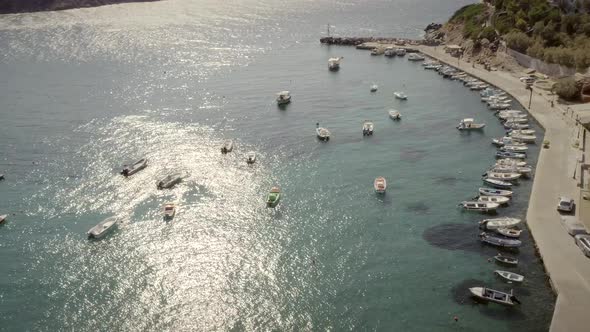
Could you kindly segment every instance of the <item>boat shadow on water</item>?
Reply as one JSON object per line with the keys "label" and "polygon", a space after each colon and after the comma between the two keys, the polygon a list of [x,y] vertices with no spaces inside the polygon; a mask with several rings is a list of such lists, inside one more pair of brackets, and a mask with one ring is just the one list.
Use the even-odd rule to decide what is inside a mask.
{"label": "boat shadow on water", "polygon": [[414,202],[405,204],[405,210],[416,215],[425,215],[429,214],[430,210],[430,208],[425,202],[419,201],[421,202]]}
{"label": "boat shadow on water", "polygon": [[[480,286],[487,284],[484,281],[475,279],[465,279],[451,288],[451,294],[455,302],[461,305],[466,305],[477,306],[481,314],[493,319],[508,321],[519,321],[526,320],[527,316],[521,311],[519,306],[509,308],[497,305],[498,304],[487,304],[484,302],[480,302],[474,299],[469,292],[469,288]],[[514,288],[515,294],[526,296],[530,293],[520,287],[510,286],[510,288]]]}

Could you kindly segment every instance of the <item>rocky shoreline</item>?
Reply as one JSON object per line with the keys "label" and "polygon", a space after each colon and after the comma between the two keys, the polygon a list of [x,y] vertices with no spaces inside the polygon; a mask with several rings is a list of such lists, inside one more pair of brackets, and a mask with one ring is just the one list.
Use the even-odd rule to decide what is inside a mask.
{"label": "rocky shoreline", "polygon": [[0,0],[0,14],[10,14],[30,12],[49,11],[65,10],[70,9],[92,7],[122,3],[137,2],[145,2],[160,1],[158,0]]}

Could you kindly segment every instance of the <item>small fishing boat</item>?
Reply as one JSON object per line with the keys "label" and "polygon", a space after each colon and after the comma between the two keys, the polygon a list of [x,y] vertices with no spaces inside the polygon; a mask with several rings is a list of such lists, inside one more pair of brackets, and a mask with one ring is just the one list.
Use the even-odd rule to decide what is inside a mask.
{"label": "small fishing boat", "polygon": [[277,96],[276,100],[278,105],[283,105],[287,104],[291,102],[291,96],[289,91],[282,91],[278,93],[277,92]]}
{"label": "small fishing boat", "polygon": [[496,165],[498,166],[502,166],[521,167],[527,167],[527,166],[526,162],[521,160],[510,158],[504,158],[496,160]]}
{"label": "small fishing boat", "polygon": [[511,106],[511,104],[507,103],[493,103],[487,106],[492,110],[502,110],[509,109]]}
{"label": "small fishing boat", "polygon": [[395,110],[390,110],[388,113],[390,118],[394,120],[399,120],[401,119],[401,115],[399,111]]}
{"label": "small fishing boat", "polygon": [[9,215],[0,215],[0,224],[4,223],[6,220],[8,216]]}
{"label": "small fishing boat", "polygon": [[525,117],[513,117],[505,119],[504,123],[505,125],[520,124],[524,124],[528,123],[528,119]]}
{"label": "small fishing boat", "polygon": [[173,187],[182,181],[182,175],[178,173],[174,173],[176,174],[171,174],[166,176],[166,177],[161,180],[157,182],[157,189],[169,189]]}
{"label": "small fishing boat", "polygon": [[317,123],[316,126],[316,133],[317,137],[321,140],[326,141],[330,139],[330,132],[325,128],[319,126],[319,123]]}
{"label": "small fishing boat", "polygon": [[511,130],[508,135],[510,136],[515,135],[533,135],[537,132],[533,129],[524,129],[520,130]]}
{"label": "small fishing boat", "polygon": [[512,228],[516,226],[521,223],[521,219],[515,218],[504,217],[500,218],[486,219],[479,222],[480,227],[482,227],[489,230],[494,230],[498,228]]}
{"label": "small fishing boat", "polygon": [[483,188],[483,187],[478,190],[480,194],[480,195],[489,196],[496,196],[511,197],[513,193],[512,191],[489,188]]}
{"label": "small fishing boat", "polygon": [[473,287],[469,289],[473,297],[480,301],[486,302],[491,302],[506,306],[510,306],[511,307],[520,302],[513,294],[512,291],[509,293],[502,292],[484,287]]}
{"label": "small fishing boat", "polygon": [[526,153],[527,150],[528,152],[528,147],[525,145],[518,145],[520,144],[515,145],[511,144],[512,145],[505,145],[499,149],[501,150],[499,151],[509,152]]}
{"label": "small fishing boat", "polygon": [[248,164],[252,164],[255,163],[256,159],[256,152],[252,151],[251,151],[249,152],[248,152],[246,161]]}
{"label": "small fishing boat", "polygon": [[408,60],[411,61],[424,61],[425,59],[425,57],[420,55],[421,54],[416,53],[412,53],[408,56]]}
{"label": "small fishing boat", "polygon": [[329,58],[328,62],[330,71],[338,71],[340,67],[340,62],[343,57],[331,57],[333,58]]}
{"label": "small fishing boat", "polygon": [[519,259],[508,256],[505,256],[499,253],[493,258],[499,263],[514,266],[515,266],[518,264],[518,260]]}
{"label": "small fishing boat", "polygon": [[524,276],[512,272],[497,270],[495,270],[494,273],[510,283],[511,282],[521,282],[524,280]]}
{"label": "small fishing boat", "polygon": [[173,203],[167,203],[166,205],[165,203],[163,210],[164,220],[166,220],[168,221],[173,219],[175,215],[176,211],[176,205]]}
{"label": "small fishing boat", "polygon": [[495,246],[506,248],[516,248],[520,247],[522,244],[521,240],[509,239],[501,238],[493,236],[490,235],[485,232],[481,232],[479,236],[480,240],[484,243],[489,244]]}
{"label": "small fishing boat", "polygon": [[526,154],[522,153],[506,151],[497,151],[495,155],[497,159],[498,158],[503,158],[522,159],[526,159]]}
{"label": "small fishing boat", "polygon": [[233,140],[229,139],[225,141],[224,142],[221,148],[221,152],[224,154],[231,152],[233,149],[234,143],[233,145]]}
{"label": "small fishing boat", "polygon": [[371,55],[375,56],[384,54],[384,49],[380,47],[376,47],[371,50]]}
{"label": "small fishing boat", "polygon": [[517,173],[496,172],[487,171],[486,175],[486,179],[503,181],[512,182],[517,181],[521,176],[521,174]]}
{"label": "small fishing boat", "polygon": [[493,144],[500,147],[507,145],[508,146],[521,146],[526,147],[526,144],[517,141],[508,136],[504,136],[504,137],[492,139],[492,144]]}
{"label": "small fishing boat", "polygon": [[522,232],[522,230],[506,228],[497,228],[499,229],[495,229],[495,230],[497,233],[507,237],[514,238],[519,238]]}
{"label": "small fishing boat", "polygon": [[109,217],[90,229],[87,233],[88,238],[91,239],[100,239],[102,238],[111,231],[115,228],[116,228],[118,220],[116,217]]}
{"label": "small fishing boat", "polygon": [[504,166],[496,164],[496,165],[492,167],[489,171],[490,172],[503,173],[517,173],[521,175],[523,177],[529,177],[532,173],[532,168],[528,166],[521,167],[515,166]]}
{"label": "small fishing boat", "polygon": [[508,204],[510,202],[510,198],[509,197],[501,196],[480,196],[476,199],[480,202],[491,202],[496,203],[502,205]]}
{"label": "small fishing boat", "polygon": [[534,135],[515,134],[514,134],[510,135],[513,139],[520,142],[529,143],[534,143],[536,140],[536,136]]}
{"label": "small fishing boat", "polygon": [[489,212],[495,212],[498,207],[499,207],[499,204],[494,202],[472,201],[464,201],[460,203],[459,202],[459,206],[466,210],[472,211]]}
{"label": "small fishing boat", "polygon": [[376,193],[381,194],[385,194],[387,186],[386,179],[383,177],[377,177],[374,181],[374,188]]}
{"label": "small fishing boat", "polygon": [[369,121],[365,121],[363,124],[362,129],[363,136],[368,136],[373,135],[374,128],[374,124],[373,123]]}
{"label": "small fishing boat", "polygon": [[495,179],[488,178],[484,178],[483,180],[484,184],[486,184],[492,187],[502,189],[510,189],[512,186],[513,185],[509,182],[507,182]]}
{"label": "small fishing boat", "polygon": [[378,89],[378,85],[374,84],[373,84],[370,89],[371,92],[376,92]]}
{"label": "small fishing boat", "polygon": [[267,207],[274,208],[279,204],[281,197],[281,192],[279,188],[277,187],[273,187],[270,191],[267,197],[266,203]]}
{"label": "small fishing boat", "polygon": [[397,56],[401,56],[402,57],[406,55],[406,49],[402,48],[398,48],[397,50],[396,48],[396,54]]}
{"label": "small fishing boat", "polygon": [[466,118],[462,120],[461,120],[459,124],[456,128],[459,130],[479,130],[484,128],[486,124],[482,124],[474,123],[474,118]]}
{"label": "small fishing boat", "polygon": [[392,57],[396,56],[396,50],[392,47],[387,47],[384,52],[384,55],[388,57]]}
{"label": "small fishing boat", "polygon": [[505,129],[509,130],[513,130],[517,129],[517,130],[530,128],[529,127],[529,124],[523,123],[504,123],[503,125]]}
{"label": "small fishing boat", "polygon": [[395,99],[396,98],[402,100],[407,100],[408,97],[407,96],[404,92],[399,92],[398,91],[394,92]]}
{"label": "small fishing boat", "polygon": [[124,165],[124,169],[120,173],[126,177],[128,177],[135,174],[141,170],[147,167],[147,160],[148,159],[144,158],[139,160],[130,166],[126,165]]}

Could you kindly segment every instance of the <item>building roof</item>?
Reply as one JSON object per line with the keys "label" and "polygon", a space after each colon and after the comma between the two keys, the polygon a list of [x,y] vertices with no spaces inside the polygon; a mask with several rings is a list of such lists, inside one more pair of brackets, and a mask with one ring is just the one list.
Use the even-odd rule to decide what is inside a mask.
{"label": "building roof", "polygon": [[445,47],[448,49],[454,49],[458,50],[462,49],[462,47],[458,45],[446,45]]}

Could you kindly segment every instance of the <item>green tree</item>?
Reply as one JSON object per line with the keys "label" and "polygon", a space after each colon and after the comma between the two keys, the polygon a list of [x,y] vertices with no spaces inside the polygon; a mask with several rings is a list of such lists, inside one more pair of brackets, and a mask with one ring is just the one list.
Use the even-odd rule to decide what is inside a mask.
{"label": "green tree", "polygon": [[505,35],[504,38],[507,44],[510,48],[520,52],[525,53],[529,47],[533,44],[533,40],[526,34],[522,32],[518,31],[514,31]]}
{"label": "green tree", "polygon": [[577,87],[575,80],[571,77],[563,78],[558,80],[555,86],[555,92],[561,97],[565,99],[574,99],[578,97],[580,92]]}
{"label": "green tree", "polygon": [[528,25],[527,23],[524,19],[520,18],[518,19],[517,20],[516,25],[515,25],[517,29],[524,32],[528,30]]}

